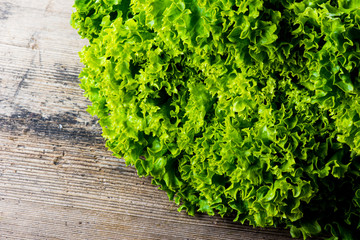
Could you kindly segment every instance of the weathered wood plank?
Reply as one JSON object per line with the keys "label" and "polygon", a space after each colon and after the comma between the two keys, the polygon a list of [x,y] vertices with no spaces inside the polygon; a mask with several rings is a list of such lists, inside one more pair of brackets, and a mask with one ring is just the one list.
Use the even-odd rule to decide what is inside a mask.
{"label": "weathered wood plank", "polygon": [[[129,237],[129,239],[144,239],[152,236],[151,239],[180,237],[192,239],[217,239],[217,236],[224,236],[228,239],[255,239],[259,238],[270,239],[288,239],[285,232],[274,230],[259,230],[233,223],[230,219],[225,219],[200,215],[196,217],[190,217],[183,213],[178,213],[174,204],[169,201],[163,192],[157,190],[155,186],[150,185],[150,178],[138,178],[134,169],[125,166],[123,161],[114,158],[104,148],[102,142],[84,146],[81,142],[59,139],[49,136],[39,136],[33,128],[22,134],[20,126],[12,130],[5,127],[5,132],[1,131],[0,138],[0,213],[0,232],[14,233],[11,238],[30,236],[32,238],[41,238],[70,239],[82,237],[86,234],[95,238],[117,239]],[[89,218],[93,220],[92,224],[84,226],[78,222],[87,223]],[[98,228],[113,229],[103,232],[96,232]],[[69,225],[79,228],[76,232]],[[58,220],[52,222],[48,220],[53,218]]]}
{"label": "weathered wood plank", "polygon": [[0,239],[208,239],[290,239],[288,231],[271,229],[260,229],[233,223],[230,218],[211,217],[199,214],[195,217],[189,217],[183,212],[178,214],[176,205],[168,200],[166,194],[152,185],[149,178],[139,178],[133,168],[125,166],[124,160],[115,158],[106,150],[97,121],[85,111],[88,101],[83,97],[77,77],[82,67],[77,54],[86,41],[80,40],[76,32],[69,26],[69,22],[73,0],[56,1],[52,0],[22,0],[8,1],[0,0],[0,203]]}

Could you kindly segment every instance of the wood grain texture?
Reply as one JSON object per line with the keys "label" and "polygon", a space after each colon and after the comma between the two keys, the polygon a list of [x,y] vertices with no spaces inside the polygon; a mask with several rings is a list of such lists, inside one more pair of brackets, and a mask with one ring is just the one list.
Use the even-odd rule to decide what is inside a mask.
{"label": "wood grain texture", "polygon": [[201,215],[190,217],[183,212],[179,213],[175,204],[168,201],[166,194],[152,185],[150,178],[139,178],[132,167],[126,167],[123,160],[114,158],[105,147],[97,121],[88,114],[85,110],[88,103],[79,87],[78,75],[82,68],[77,53],[87,42],[78,38],[77,32],[68,25],[74,0],[20,0],[8,1],[0,0],[0,239],[269,239],[291,239],[287,230],[261,229],[233,223],[231,219]]}

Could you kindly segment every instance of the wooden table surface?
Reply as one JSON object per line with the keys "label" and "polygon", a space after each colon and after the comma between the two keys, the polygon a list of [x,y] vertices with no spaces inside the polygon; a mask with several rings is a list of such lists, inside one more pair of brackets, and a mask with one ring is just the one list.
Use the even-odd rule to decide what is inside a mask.
{"label": "wooden table surface", "polygon": [[278,240],[291,239],[288,230],[260,229],[233,223],[231,219],[201,215],[190,217],[184,212],[179,213],[175,204],[169,201],[165,193],[150,184],[151,178],[139,178],[134,168],[125,166],[124,161],[113,157],[105,147],[97,121],[86,112],[87,102],[79,85],[78,75],[82,67],[77,53],[87,42],[79,38],[76,31],[69,24],[74,0],[0,0],[0,239],[274,239]]}

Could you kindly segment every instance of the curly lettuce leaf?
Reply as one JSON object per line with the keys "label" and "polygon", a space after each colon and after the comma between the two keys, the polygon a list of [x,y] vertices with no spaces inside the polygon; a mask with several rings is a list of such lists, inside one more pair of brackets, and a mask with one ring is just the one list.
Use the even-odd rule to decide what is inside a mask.
{"label": "curly lettuce leaf", "polygon": [[85,67],[80,75],[81,85],[92,104],[87,110],[98,117],[107,146],[117,157],[123,157],[128,165],[134,165],[140,176],[152,176],[153,180],[173,200],[191,215],[198,211],[210,214],[233,215],[236,221],[262,227],[273,226],[288,227],[293,237],[307,237],[327,233],[339,239],[355,239],[360,230],[360,107],[359,102],[360,72],[360,10],[358,1],[292,0],[183,1],[157,0],[107,1],[79,1],[74,2],[76,10],[72,18],[72,25],[79,30],[80,35],[89,39],[91,43],[79,54]]}

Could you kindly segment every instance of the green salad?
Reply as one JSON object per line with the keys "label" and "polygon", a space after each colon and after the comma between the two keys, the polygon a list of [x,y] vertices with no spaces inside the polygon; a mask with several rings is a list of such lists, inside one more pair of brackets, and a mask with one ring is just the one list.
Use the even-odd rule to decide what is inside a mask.
{"label": "green salad", "polygon": [[80,75],[81,87],[92,104],[88,109],[89,113],[98,117],[107,146],[115,155],[136,168],[139,176],[151,176],[153,184],[160,186],[178,206],[192,216],[197,212],[233,216],[235,221],[261,227],[275,227],[288,228],[293,237],[325,236],[330,239],[357,239],[360,233],[360,0],[122,0],[76,0],[71,24],[89,43],[80,53],[81,60],[85,66]]}

